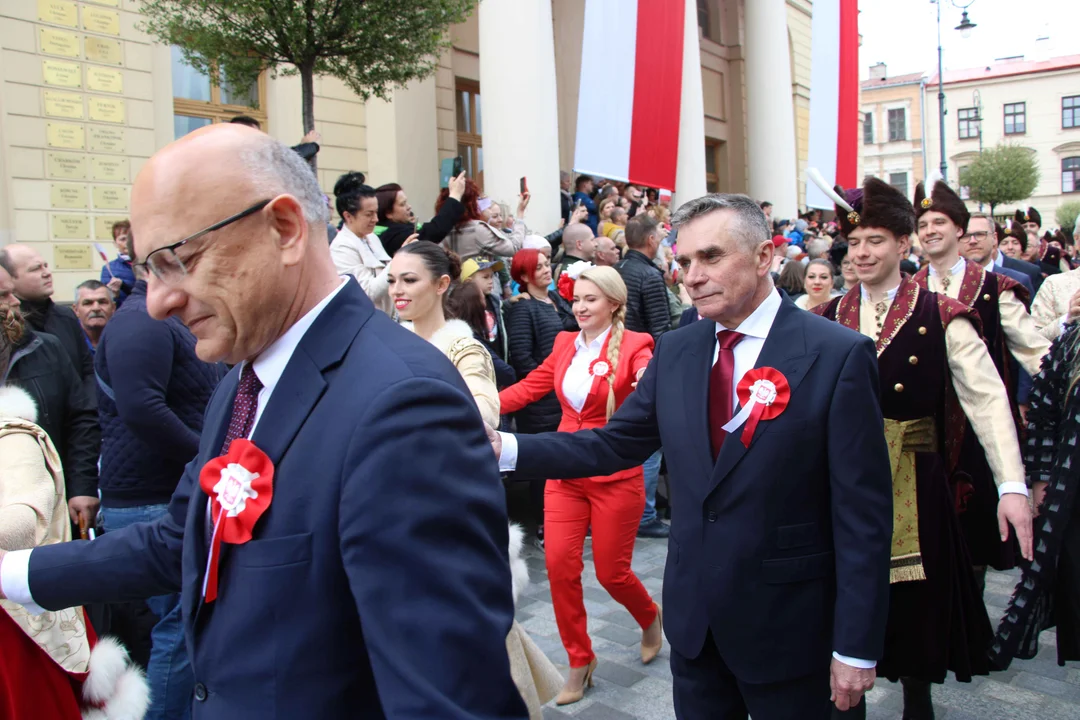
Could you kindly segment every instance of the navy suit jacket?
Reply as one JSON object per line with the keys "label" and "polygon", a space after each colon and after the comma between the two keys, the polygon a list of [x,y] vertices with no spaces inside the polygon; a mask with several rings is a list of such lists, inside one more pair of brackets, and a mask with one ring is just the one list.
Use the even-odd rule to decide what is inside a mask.
{"label": "navy suit jacket", "polygon": [[526,718],[526,709],[511,679],[505,642],[513,617],[504,490],[478,410],[458,372],[438,350],[377,311],[351,278],[313,323],[294,352],[251,438],[275,464],[273,501],[247,544],[222,546],[218,599],[207,605],[200,600],[207,555],[206,496],[198,486],[199,471],[222,447],[238,382],[238,367],[223,380],[209,402],[198,456],[188,465],[166,515],[158,522],[132,526],[94,540],[36,548],[30,558],[30,591],[45,609],[139,598],[180,591],[187,643],[196,679],[194,718],[230,720],[277,718]]}
{"label": "navy suit jacket", "polygon": [[1001,265],[995,265],[993,269],[994,272],[1001,274],[1014,280],[1027,289],[1029,294],[1028,301],[1028,306],[1034,298],[1036,292],[1030,276],[1023,272]]}
{"label": "navy suit jacket", "polygon": [[1032,299],[1042,283],[1043,279],[1042,271],[1039,266],[1023,260],[1010,257],[1002,253],[1001,257],[1002,263],[1002,267],[1025,274],[1030,280],[1033,291]]}
{"label": "navy suit jacket", "polygon": [[715,463],[711,452],[708,416],[708,382],[716,344],[715,323],[705,320],[663,335],[638,386],[603,429],[519,436],[518,470],[556,479],[608,474],[641,463],[662,445],[671,479],[671,528],[663,592],[666,634],[674,649],[688,658],[698,657],[710,630],[725,663],[742,682],[776,683],[827,669],[832,652],[863,659],[879,659],[883,651],[889,594],[889,564],[892,529],[892,484],[878,391],[877,362],[873,343],[865,337],[798,308],[785,297],[755,366],[775,368],[785,376],[792,390],[789,406],[775,420],[760,422],[748,449],[740,442],[741,430],[727,436]]}

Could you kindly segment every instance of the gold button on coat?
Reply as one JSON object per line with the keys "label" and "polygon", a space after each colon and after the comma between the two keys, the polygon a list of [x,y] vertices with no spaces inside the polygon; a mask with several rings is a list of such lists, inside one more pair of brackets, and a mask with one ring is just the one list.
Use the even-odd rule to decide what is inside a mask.
{"label": "gold button on coat", "polygon": [[909,363],[912,365],[916,365],[918,364],[918,360],[917,356],[910,356],[909,359]]}
{"label": "gold button on coat", "polygon": [[921,335],[926,335],[927,331],[926,327],[919,327],[917,332]]}
{"label": "gold button on coat", "polygon": [[903,384],[899,383],[898,383],[894,386],[894,390],[898,393],[903,392],[904,388]]}
{"label": "gold button on coat", "polygon": [[988,293],[983,296],[984,301],[990,301],[991,299],[991,295]]}

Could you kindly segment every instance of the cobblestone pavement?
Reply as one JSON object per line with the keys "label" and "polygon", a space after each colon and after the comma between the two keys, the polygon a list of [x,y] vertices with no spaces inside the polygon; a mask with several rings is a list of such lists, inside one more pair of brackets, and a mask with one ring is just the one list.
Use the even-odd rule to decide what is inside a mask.
{"label": "cobblestone pavement", "polygon": [[[545,708],[545,719],[554,720],[572,717],[584,720],[659,720],[673,718],[672,684],[667,647],[653,664],[642,667],[639,656],[640,630],[628,612],[610,598],[597,581],[591,562],[591,541],[585,543],[584,599],[589,617],[589,629],[599,661],[595,675],[596,685],[580,703],[562,708]],[[1009,671],[979,678],[969,684],[950,682],[933,688],[937,720],[1077,720],[1080,716],[1080,662],[1061,668],[1056,662],[1054,633],[1050,631],[1043,634],[1038,657],[1030,661],[1015,661]],[[558,637],[541,550],[530,545],[525,552],[534,583],[519,603],[517,619],[565,675],[568,659]],[[638,539],[632,566],[648,590],[660,600],[667,541]],[[869,695],[869,719],[900,719],[902,702],[899,686],[882,681]],[[1018,574],[989,572],[985,599],[994,625],[1003,614]]]}

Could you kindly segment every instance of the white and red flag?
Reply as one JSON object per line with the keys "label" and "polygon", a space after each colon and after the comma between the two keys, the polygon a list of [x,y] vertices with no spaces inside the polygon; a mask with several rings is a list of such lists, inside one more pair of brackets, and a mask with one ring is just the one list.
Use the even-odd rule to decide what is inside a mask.
{"label": "white and red flag", "polygon": [[[817,168],[825,178],[846,188],[857,187],[861,182],[857,176],[859,116],[859,63],[858,0],[816,0],[813,7],[811,42],[810,134],[808,167]],[[832,210],[834,204],[816,185],[807,180],[807,207]]]}
{"label": "white and red flag", "polygon": [[675,189],[678,154],[683,75],[686,4],[680,0],[585,0],[581,71],[574,164],[576,172],[670,190]]}

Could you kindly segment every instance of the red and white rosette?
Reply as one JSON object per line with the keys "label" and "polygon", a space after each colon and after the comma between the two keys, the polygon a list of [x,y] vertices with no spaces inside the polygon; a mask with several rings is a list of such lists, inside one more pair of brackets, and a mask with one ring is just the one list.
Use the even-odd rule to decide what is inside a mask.
{"label": "red and white rosette", "polygon": [[218,593],[218,577],[221,543],[244,544],[252,539],[254,526],[270,505],[272,500],[274,467],[268,456],[247,439],[235,439],[230,445],[229,452],[208,462],[200,472],[200,487],[210,498],[210,509],[214,524],[211,546],[203,586],[203,594],[206,602],[214,602]]}
{"label": "red and white rosette", "polygon": [[589,367],[589,371],[592,376],[602,379],[606,379],[611,374],[612,369],[610,364],[606,359],[598,358],[591,363]]}
{"label": "red and white rosette", "polygon": [[748,448],[758,424],[762,420],[771,420],[780,415],[787,406],[791,393],[789,384],[783,374],[771,367],[764,367],[751,369],[742,378],[736,388],[742,409],[722,428],[730,434],[743,425],[740,441]]}

